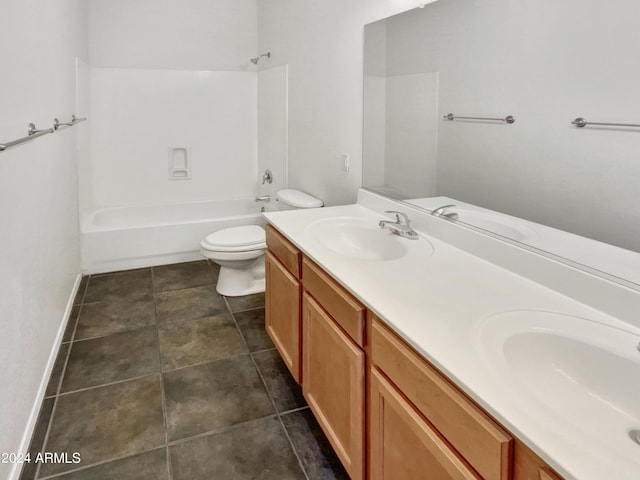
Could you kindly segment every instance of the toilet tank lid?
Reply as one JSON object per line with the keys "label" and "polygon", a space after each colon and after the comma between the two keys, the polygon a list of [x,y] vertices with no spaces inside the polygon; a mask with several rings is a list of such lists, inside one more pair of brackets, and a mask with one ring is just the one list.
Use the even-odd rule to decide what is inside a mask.
{"label": "toilet tank lid", "polygon": [[302,208],[315,208],[323,206],[323,202],[320,200],[308,194],[298,190],[292,189],[287,189],[281,190],[277,193],[277,199],[282,202],[293,207]]}

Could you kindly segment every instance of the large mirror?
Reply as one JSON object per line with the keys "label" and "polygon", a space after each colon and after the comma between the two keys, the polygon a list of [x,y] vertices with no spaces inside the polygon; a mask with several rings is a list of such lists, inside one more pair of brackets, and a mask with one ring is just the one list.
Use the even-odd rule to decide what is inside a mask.
{"label": "large mirror", "polygon": [[[442,0],[365,26],[363,187],[432,211],[442,205],[455,204],[444,214],[455,213],[457,220],[564,258],[640,288],[640,125],[640,41],[640,1],[628,0],[601,2],[594,0]],[[589,123],[582,127],[571,123],[580,116]]]}

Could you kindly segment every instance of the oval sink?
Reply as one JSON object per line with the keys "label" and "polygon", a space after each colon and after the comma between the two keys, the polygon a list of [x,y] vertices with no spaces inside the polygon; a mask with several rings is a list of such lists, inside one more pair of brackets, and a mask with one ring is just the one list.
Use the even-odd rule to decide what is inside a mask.
{"label": "oval sink", "polygon": [[405,256],[408,251],[407,242],[413,241],[403,239],[386,230],[382,230],[376,225],[372,225],[356,217],[340,217],[321,220],[314,222],[307,227],[308,234],[313,237],[315,241],[335,253],[347,257],[364,260],[383,261],[394,260]]}
{"label": "oval sink", "polygon": [[441,206],[449,204],[456,205],[447,212],[458,214],[458,221],[519,242],[527,242],[540,239],[541,237],[539,233],[524,222],[515,217],[486,209],[469,204],[447,197],[429,197],[406,200],[406,202],[429,210],[433,210]]}
{"label": "oval sink", "polygon": [[534,240],[540,239],[540,235],[534,230],[523,223],[512,220],[510,216],[499,214],[490,214],[478,211],[461,208],[452,208],[452,211],[458,213],[458,221],[462,222],[481,229],[521,242],[528,242]]}
{"label": "oval sink", "polygon": [[557,423],[554,427],[567,424],[598,442],[600,434],[607,431],[603,438],[617,438],[619,443],[603,445],[602,448],[615,449],[615,454],[637,462],[640,457],[640,446],[631,441],[630,432],[640,427],[640,352],[638,348],[640,336],[605,324],[565,314],[540,311],[513,311],[493,315],[480,322],[476,333],[480,353],[500,378],[516,388],[514,394],[520,396],[522,408],[529,409],[527,402],[542,405],[555,414]]}

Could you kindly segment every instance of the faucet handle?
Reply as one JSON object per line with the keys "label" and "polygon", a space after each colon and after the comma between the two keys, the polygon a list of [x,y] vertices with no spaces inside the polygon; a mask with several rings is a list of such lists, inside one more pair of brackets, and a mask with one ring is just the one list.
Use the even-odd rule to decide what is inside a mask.
{"label": "faucet handle", "polygon": [[386,211],[383,213],[390,214],[395,214],[397,223],[403,225],[409,225],[410,221],[408,217],[405,213],[397,211]]}

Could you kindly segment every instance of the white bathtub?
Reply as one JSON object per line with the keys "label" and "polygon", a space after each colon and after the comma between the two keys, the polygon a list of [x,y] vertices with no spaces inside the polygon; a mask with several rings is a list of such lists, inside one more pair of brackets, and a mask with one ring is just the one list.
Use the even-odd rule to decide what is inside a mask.
{"label": "white bathtub", "polygon": [[103,208],[89,212],[82,218],[82,259],[84,273],[99,273],[202,259],[199,249],[199,243],[207,234],[228,227],[253,224],[264,225],[264,220],[260,212],[262,203],[256,203],[252,197],[242,199],[174,204]]}

